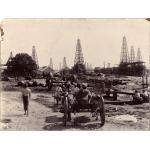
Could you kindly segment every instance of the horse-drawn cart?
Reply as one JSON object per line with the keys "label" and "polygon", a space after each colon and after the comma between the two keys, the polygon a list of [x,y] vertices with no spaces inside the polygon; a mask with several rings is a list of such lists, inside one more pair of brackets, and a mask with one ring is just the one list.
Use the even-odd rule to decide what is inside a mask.
{"label": "horse-drawn cart", "polygon": [[72,95],[70,99],[70,94],[67,92],[65,92],[62,97],[60,111],[61,112],[63,113],[63,123],[66,127],[67,122],[71,121],[72,119],[71,115],[73,112],[75,116],[76,113],[80,113],[85,112],[90,113],[89,117],[94,117],[96,121],[100,123],[100,126],[103,126],[105,122],[105,115],[104,102],[102,97],[98,95],[93,95],[90,100],[89,102],[82,101],[76,101]]}

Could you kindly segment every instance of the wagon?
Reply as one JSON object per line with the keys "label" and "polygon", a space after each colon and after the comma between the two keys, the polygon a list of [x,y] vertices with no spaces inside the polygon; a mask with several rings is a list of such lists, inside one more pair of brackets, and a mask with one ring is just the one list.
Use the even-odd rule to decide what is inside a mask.
{"label": "wagon", "polygon": [[61,103],[61,108],[60,112],[64,113],[63,114],[63,123],[66,127],[67,122],[71,121],[72,120],[71,115],[72,113],[77,114],[75,113],[80,113],[85,112],[90,113],[89,117],[94,117],[96,121],[100,123],[100,126],[103,126],[105,122],[105,116],[104,101],[102,97],[103,96],[97,95],[93,95],[90,101],[88,102],[83,101],[81,100],[82,101],[77,101],[72,98],[71,99],[68,92],[65,92],[63,95]]}
{"label": "wagon", "polygon": [[46,83],[46,85],[48,88],[49,91],[50,89],[51,91],[52,87],[65,84],[65,81],[52,79],[50,80]]}

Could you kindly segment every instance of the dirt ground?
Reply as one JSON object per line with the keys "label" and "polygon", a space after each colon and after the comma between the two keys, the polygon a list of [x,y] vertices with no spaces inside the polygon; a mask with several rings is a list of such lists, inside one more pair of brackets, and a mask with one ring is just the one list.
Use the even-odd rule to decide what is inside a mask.
{"label": "dirt ground", "polygon": [[31,130],[38,131],[44,130],[46,131],[57,130],[61,131],[62,130],[67,130],[71,131],[78,130],[102,130],[100,131],[115,130],[149,130],[149,122],[150,110],[149,112],[150,107],[149,103],[146,103],[138,105],[126,105],[118,106],[109,104],[105,105],[106,113],[106,121],[104,126],[100,127],[99,123],[91,118],[89,112],[85,112],[77,114],[77,116],[72,115],[73,119],[78,118],[79,122],[77,125],[74,125],[73,121],[68,123],[66,127],[62,125],[62,118],[63,114],[59,112],[54,106],[54,99],[51,93],[45,92],[32,92],[32,98],[30,102],[29,111],[29,115],[28,117],[24,115],[21,93],[18,91],[1,91],[1,111],[0,130],[7,130],[11,131],[18,130],[23,130],[27,131]]}

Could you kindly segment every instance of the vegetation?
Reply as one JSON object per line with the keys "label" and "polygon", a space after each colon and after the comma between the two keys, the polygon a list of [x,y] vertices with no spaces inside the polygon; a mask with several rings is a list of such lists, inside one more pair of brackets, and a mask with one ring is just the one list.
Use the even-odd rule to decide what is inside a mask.
{"label": "vegetation", "polygon": [[78,64],[78,63],[74,65],[72,69],[72,73],[77,74],[85,74],[86,72],[86,70],[85,65],[81,64]]}
{"label": "vegetation", "polygon": [[16,78],[20,77],[33,76],[31,77],[35,76],[35,73],[37,69],[37,65],[33,59],[32,58],[32,57],[25,53],[18,53],[20,54],[16,54],[16,56],[12,58],[12,59],[7,62],[7,69],[3,71],[5,72],[2,74],[12,77],[16,77]]}
{"label": "vegetation", "polygon": [[101,68],[99,67],[95,67],[94,70],[94,72],[98,74],[99,73],[101,73]]}

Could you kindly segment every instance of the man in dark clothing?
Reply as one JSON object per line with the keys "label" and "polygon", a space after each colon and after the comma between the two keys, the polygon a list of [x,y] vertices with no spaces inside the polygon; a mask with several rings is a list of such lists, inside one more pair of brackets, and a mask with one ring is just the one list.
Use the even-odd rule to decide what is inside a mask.
{"label": "man in dark clothing", "polygon": [[91,98],[91,93],[87,88],[87,84],[85,83],[83,83],[82,86],[78,92],[77,91],[76,97],[75,97],[77,102],[81,107],[89,103],[89,102]]}
{"label": "man in dark clothing", "polygon": [[27,86],[27,84],[25,84],[23,89],[22,92],[23,103],[24,107],[24,108],[25,113],[23,114],[28,116],[29,110],[28,106],[29,108],[29,99],[31,99],[31,91]]}

